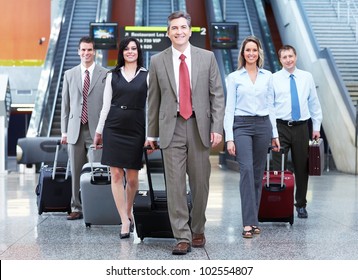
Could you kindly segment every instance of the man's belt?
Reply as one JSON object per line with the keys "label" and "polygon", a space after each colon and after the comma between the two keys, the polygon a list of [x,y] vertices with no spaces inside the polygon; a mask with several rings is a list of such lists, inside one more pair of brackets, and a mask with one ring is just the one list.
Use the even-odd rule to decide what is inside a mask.
{"label": "man's belt", "polygon": [[286,120],[278,119],[276,120],[278,124],[279,123],[280,123],[290,127],[292,126],[296,126],[304,124],[308,123],[307,122],[307,120],[301,121],[294,121]]}

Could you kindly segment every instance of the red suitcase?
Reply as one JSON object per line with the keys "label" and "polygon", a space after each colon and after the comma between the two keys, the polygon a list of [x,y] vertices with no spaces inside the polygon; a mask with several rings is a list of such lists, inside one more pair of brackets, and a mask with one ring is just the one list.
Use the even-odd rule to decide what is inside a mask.
{"label": "red suitcase", "polygon": [[282,166],[281,171],[270,171],[270,149],[267,156],[267,169],[264,175],[262,184],[263,186],[258,217],[259,222],[288,222],[292,225],[294,221],[294,174],[290,171],[284,169],[284,153],[282,150]]}
{"label": "red suitcase", "polygon": [[310,141],[309,148],[309,175],[312,176],[321,176],[323,172],[324,166],[324,142],[322,138],[318,138],[320,139]]}

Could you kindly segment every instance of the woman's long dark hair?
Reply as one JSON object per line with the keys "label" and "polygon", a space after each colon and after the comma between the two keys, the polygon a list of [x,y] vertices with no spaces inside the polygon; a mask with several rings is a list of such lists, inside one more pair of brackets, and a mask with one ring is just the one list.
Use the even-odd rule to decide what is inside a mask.
{"label": "woman's long dark hair", "polygon": [[119,47],[117,64],[116,67],[110,72],[119,72],[121,67],[124,66],[125,62],[124,58],[123,53],[125,49],[128,45],[131,42],[135,42],[135,43],[137,47],[138,56],[137,63],[137,67],[136,71],[138,71],[142,66],[143,68],[143,60],[142,49],[141,49],[139,41],[136,38],[132,37],[125,37],[120,43]]}

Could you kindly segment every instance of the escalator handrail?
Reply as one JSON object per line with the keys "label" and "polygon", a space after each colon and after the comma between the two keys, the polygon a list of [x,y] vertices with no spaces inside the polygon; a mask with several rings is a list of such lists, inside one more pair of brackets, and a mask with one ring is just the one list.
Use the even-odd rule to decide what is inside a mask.
{"label": "escalator handrail", "polygon": [[254,34],[254,30],[252,25],[249,11],[246,0],[243,1],[243,2],[245,9],[245,14],[246,14],[249,26],[250,34]]}

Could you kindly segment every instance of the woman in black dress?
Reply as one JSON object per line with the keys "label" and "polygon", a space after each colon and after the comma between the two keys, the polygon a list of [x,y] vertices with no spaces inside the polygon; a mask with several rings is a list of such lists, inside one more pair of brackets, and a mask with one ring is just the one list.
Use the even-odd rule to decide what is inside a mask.
{"label": "woman in black dress", "polygon": [[[130,37],[122,40],[120,44],[118,56],[118,63],[116,67],[108,73],[104,93],[102,109],[94,140],[94,145],[97,146],[103,144],[102,164],[110,166],[111,174],[111,187],[116,206],[122,221],[122,225],[120,234],[120,238],[129,238],[134,228],[134,222],[132,211],[134,198],[138,189],[138,173],[142,166],[142,161],[143,149],[145,138],[145,107],[147,95],[147,71],[143,66],[143,60],[142,53],[139,42],[134,38]],[[126,188],[124,188],[124,183],[126,179]]]}

